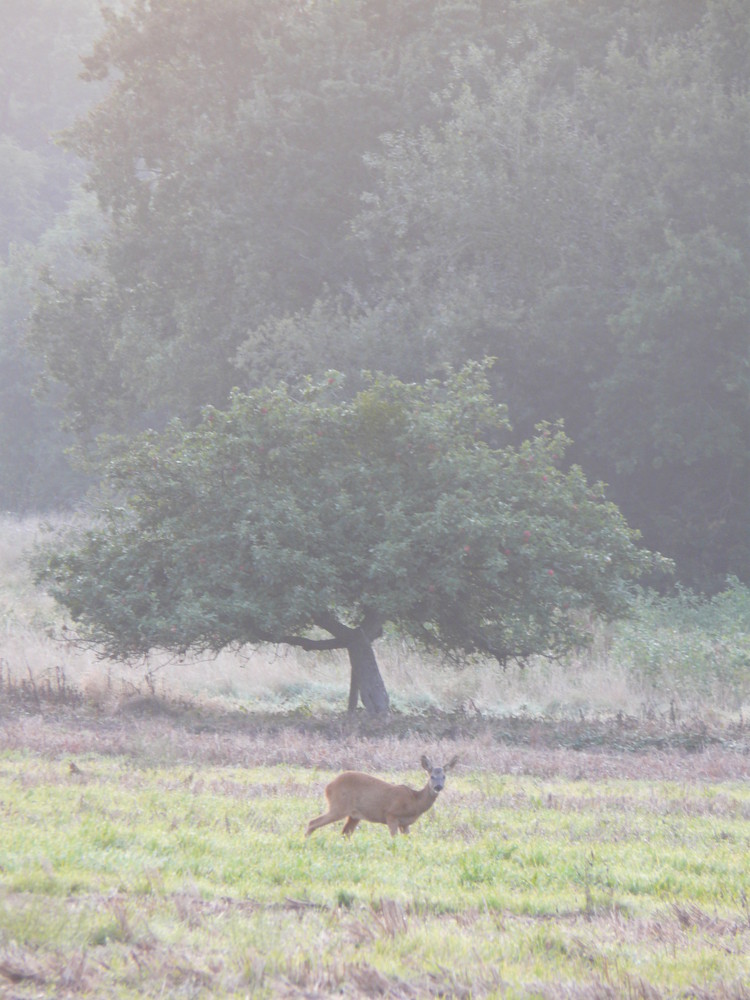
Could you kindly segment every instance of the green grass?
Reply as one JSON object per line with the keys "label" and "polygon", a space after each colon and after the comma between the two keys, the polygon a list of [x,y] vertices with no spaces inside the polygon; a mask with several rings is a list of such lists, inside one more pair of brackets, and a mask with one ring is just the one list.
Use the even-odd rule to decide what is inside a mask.
{"label": "green grass", "polygon": [[129,758],[92,756],[77,760],[83,774],[72,774],[66,761],[10,751],[0,756],[0,984],[13,983],[13,996],[56,997],[71,992],[105,996],[205,996],[352,995],[553,997],[572,996],[677,996],[702,989],[701,996],[738,997],[750,977],[750,788],[743,782],[579,781],[468,773],[453,779],[434,809],[419,820],[409,837],[390,838],[385,827],[364,824],[348,842],[332,825],[304,840],[305,823],[324,808],[322,789],[331,774],[286,766],[244,769],[206,765],[147,767]]}

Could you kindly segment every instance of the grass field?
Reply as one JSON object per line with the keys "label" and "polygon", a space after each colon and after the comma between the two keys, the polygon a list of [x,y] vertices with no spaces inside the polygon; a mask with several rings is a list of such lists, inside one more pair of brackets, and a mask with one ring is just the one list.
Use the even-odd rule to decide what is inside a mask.
{"label": "grass field", "polygon": [[[441,741],[444,754],[456,748],[467,757],[432,811],[417,821],[410,836],[391,839],[385,827],[363,825],[348,842],[331,826],[304,840],[304,823],[323,808],[322,789],[333,770],[287,763],[236,766],[236,755],[283,757],[335,758],[336,766],[407,757],[426,741],[420,737],[350,736],[349,747],[291,726],[247,737],[225,725],[198,733],[191,718],[138,719],[118,733],[121,753],[90,751],[99,724],[68,713],[35,726],[36,738],[23,737],[29,722],[6,723],[0,757],[0,984],[7,983],[7,996],[264,996],[747,997],[750,978],[750,796],[748,756],[741,749],[638,755],[642,778],[624,777],[634,764],[629,753],[504,749],[479,738]],[[380,773],[416,783],[419,774],[382,767]],[[672,778],[647,777],[652,756],[660,772],[672,770]],[[172,741],[171,761],[159,765],[160,745]]]}
{"label": "grass field", "polygon": [[[169,665],[147,671],[99,663],[94,656],[49,638],[59,626],[53,609],[30,585],[21,557],[36,527],[10,523],[0,526],[0,977],[2,998],[118,997],[317,997],[688,998],[750,1000],[750,731],[745,720],[748,673],[740,591],[710,611],[677,606],[673,622],[663,609],[621,631],[600,634],[590,655],[565,665],[533,664],[529,671],[491,672],[480,663],[449,670],[392,642],[383,652],[383,669],[397,709],[388,721],[350,720],[340,713],[346,690],[345,665],[333,658],[309,661],[266,650],[245,659]],[[415,824],[409,837],[390,838],[386,827],[363,824],[347,842],[332,825],[304,840],[305,823],[324,809],[323,787],[338,770],[355,767],[416,786],[423,751],[439,763],[458,753],[461,761],[435,806]]]}

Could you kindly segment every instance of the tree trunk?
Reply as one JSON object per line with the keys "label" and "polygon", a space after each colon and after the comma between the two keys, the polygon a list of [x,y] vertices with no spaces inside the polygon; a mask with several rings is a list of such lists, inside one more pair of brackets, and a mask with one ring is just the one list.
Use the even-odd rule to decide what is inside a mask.
{"label": "tree trunk", "polygon": [[383,621],[377,613],[368,609],[365,613],[360,627],[352,628],[342,623],[330,612],[320,614],[316,619],[316,624],[334,636],[333,640],[295,640],[296,644],[308,649],[347,648],[349,655],[351,670],[348,709],[351,714],[356,710],[359,698],[368,713],[383,714],[389,711],[389,697],[379,670],[372,643],[383,634]]}
{"label": "tree trunk", "polygon": [[373,714],[380,714],[389,712],[389,697],[383,681],[371,643],[362,628],[348,631],[347,646],[351,667],[351,677],[348,709],[351,713],[356,710],[359,697],[366,711]]}

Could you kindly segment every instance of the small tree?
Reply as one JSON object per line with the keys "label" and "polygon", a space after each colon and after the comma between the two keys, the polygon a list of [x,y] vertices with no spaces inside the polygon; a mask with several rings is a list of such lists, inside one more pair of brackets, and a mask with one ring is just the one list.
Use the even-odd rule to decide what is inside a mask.
{"label": "small tree", "polygon": [[160,649],[203,652],[254,643],[284,643],[308,650],[346,648],[351,664],[350,711],[361,701],[370,712],[387,711],[389,702],[372,647],[387,622],[431,648],[488,655],[501,662],[538,653],[560,654],[585,640],[582,609],[609,617],[625,612],[629,601],[628,581],[652,565],[654,557],[637,547],[634,534],[598,487],[590,488],[579,468],[561,469],[566,440],[560,428],[541,427],[536,437],[516,449],[503,444],[509,429],[504,409],[489,399],[483,365],[472,365],[440,381],[410,386],[393,378],[371,377],[353,400],[343,399],[337,374],[294,393],[284,386],[234,394],[226,412],[208,408],[195,430],[174,422],[163,434],[146,433],[106,470],[107,496],[95,527],[58,542],[39,556],[38,577],[69,612],[85,638],[111,657],[128,658]]}

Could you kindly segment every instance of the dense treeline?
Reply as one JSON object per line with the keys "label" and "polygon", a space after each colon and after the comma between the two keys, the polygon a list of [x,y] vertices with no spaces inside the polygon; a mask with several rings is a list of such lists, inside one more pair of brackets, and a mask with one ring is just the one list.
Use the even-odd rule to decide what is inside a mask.
{"label": "dense treeline", "polygon": [[[750,257],[750,8],[741,0],[637,0],[615,5],[598,0],[513,0],[503,5],[473,0],[317,0],[135,0],[128,15],[107,14],[105,31],[84,64],[99,101],[67,134],[66,145],[85,165],[100,211],[93,215],[82,194],[63,228],[53,185],[11,238],[36,241],[54,225],[81,248],[76,256],[52,268],[29,336],[73,427],[86,438],[101,430],[130,431],[177,414],[192,420],[205,403],[224,404],[231,389],[338,367],[355,389],[362,368],[419,380],[472,358],[494,357],[493,393],[506,404],[520,439],[540,420],[563,419],[585,471],[610,482],[613,497],[649,544],[676,558],[682,580],[712,590],[731,573],[750,581],[750,331],[748,321]],[[45,3],[24,4],[27,34],[56,43],[39,24]],[[3,323],[1,349],[27,364],[13,326]],[[64,189],[69,166],[50,173]],[[18,285],[2,290],[4,314]],[[28,282],[34,255],[19,269]]]}
{"label": "dense treeline", "polygon": [[70,441],[60,430],[60,413],[56,405],[58,393],[37,399],[34,390],[42,372],[42,359],[30,353],[23,337],[34,304],[39,271],[43,266],[54,268],[59,277],[76,275],[78,268],[72,261],[76,246],[98,228],[95,202],[81,193],[79,185],[85,174],[81,160],[66,153],[53,138],[79,114],[84,114],[97,94],[80,79],[80,51],[91,46],[103,27],[96,0],[4,0],[0,7],[0,508],[20,512],[56,507],[79,496],[83,484],[67,464],[64,452]]}

